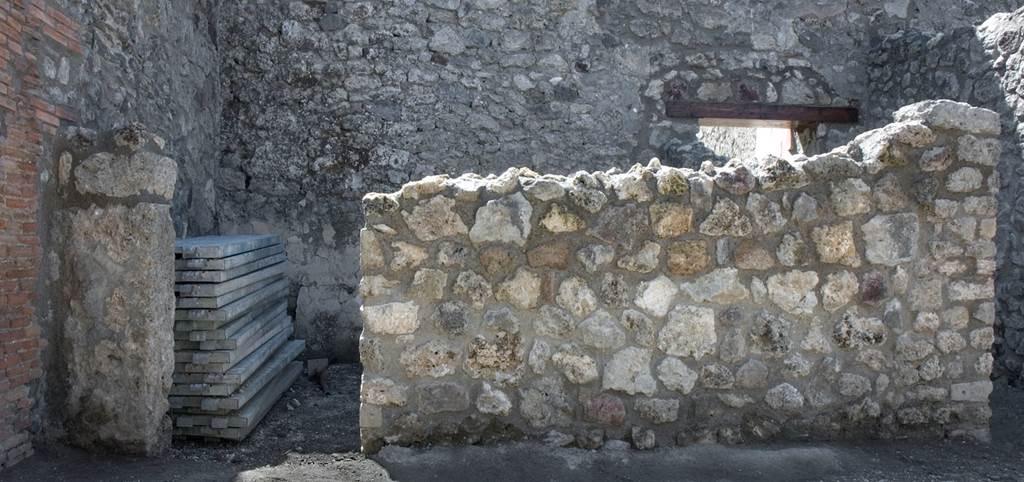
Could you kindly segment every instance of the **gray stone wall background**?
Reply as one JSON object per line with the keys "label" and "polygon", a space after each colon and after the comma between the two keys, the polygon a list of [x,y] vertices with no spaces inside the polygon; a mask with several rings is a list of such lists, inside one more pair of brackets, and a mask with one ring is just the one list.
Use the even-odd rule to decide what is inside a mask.
{"label": "gray stone wall background", "polygon": [[[859,105],[864,109],[864,125],[824,128],[819,132],[822,151],[845,142],[866,128],[880,126],[915,93],[894,94],[909,84],[948,86],[948,73],[956,73],[959,89],[920,89],[919,94],[953,90],[975,92],[962,100],[982,99],[964,80],[972,75],[945,58],[941,75],[915,62],[921,81],[902,78],[910,54],[881,62],[872,47],[897,34],[913,39],[916,32],[966,32],[993,14],[1022,6],[1018,0],[964,2],[959,0],[859,2],[776,1],[574,0],[549,1],[459,0],[335,2],[236,1],[223,3],[217,16],[223,102],[222,156],[218,188],[219,219],[225,231],[276,231],[288,238],[297,323],[312,352],[353,360],[359,327],[357,312],[359,198],[368,191],[392,191],[406,181],[437,173],[500,172],[511,166],[527,166],[541,172],[560,173],[628,166],[656,155],[668,165],[694,167],[712,155],[698,140],[695,122],[668,121],[663,115],[665,98],[750,102]],[[952,36],[943,44],[974,53],[977,39]],[[899,83],[882,80],[887,72],[900,72]]]}

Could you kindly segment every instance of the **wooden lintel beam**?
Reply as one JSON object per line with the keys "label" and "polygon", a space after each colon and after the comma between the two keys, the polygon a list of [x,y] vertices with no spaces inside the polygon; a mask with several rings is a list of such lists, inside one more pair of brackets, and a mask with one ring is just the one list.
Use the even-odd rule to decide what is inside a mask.
{"label": "wooden lintel beam", "polygon": [[749,104],[715,103],[680,101],[666,101],[666,116],[670,118],[742,119],[749,120],[784,121],[832,123],[858,123],[858,109],[850,107],[791,105]]}

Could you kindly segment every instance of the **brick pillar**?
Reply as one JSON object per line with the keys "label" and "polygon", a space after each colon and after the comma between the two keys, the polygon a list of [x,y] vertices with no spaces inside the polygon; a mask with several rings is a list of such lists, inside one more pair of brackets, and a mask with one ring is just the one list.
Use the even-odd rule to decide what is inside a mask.
{"label": "brick pillar", "polygon": [[42,99],[36,52],[43,43],[71,54],[81,54],[77,24],[41,0],[0,0],[0,471],[32,454],[30,431],[38,381],[42,375],[40,351],[45,345],[35,311],[38,275],[41,253],[38,226],[39,207],[38,166],[45,142],[55,133],[62,119],[71,119],[70,113]]}

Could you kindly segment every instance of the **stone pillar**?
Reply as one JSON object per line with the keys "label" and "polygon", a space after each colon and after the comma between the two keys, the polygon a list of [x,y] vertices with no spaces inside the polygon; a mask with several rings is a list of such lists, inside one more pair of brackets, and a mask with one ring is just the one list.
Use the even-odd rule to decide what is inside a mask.
{"label": "stone pillar", "polygon": [[159,154],[164,141],[134,126],[116,131],[110,139],[102,139],[82,130],[71,134],[72,145],[59,156],[58,169],[61,208],[56,210],[55,246],[60,250],[60,275],[55,303],[58,329],[62,332],[58,346],[67,378],[65,425],[69,442],[82,447],[151,455],[169,446],[170,432],[168,397],[173,369],[174,259],[173,253],[174,231],[169,209],[178,170],[174,161]]}

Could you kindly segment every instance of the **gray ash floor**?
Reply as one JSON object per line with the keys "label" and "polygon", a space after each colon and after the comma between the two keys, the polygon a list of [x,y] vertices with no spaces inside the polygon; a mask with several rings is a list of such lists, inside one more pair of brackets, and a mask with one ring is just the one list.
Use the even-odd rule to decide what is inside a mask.
{"label": "gray ash floor", "polygon": [[1024,392],[998,383],[993,398],[993,442],[987,445],[955,441],[915,441],[754,445],[738,447],[699,446],[643,452],[554,449],[531,443],[511,443],[482,447],[455,447],[437,446],[425,449],[387,448],[370,460],[358,453],[358,390],[360,371],[357,365],[334,365],[328,370],[326,394],[319,385],[303,377],[282,398],[250,438],[241,443],[205,443],[178,439],[169,455],[155,458],[92,455],[63,446],[41,447],[33,457],[0,474],[0,480],[23,481],[414,481],[418,480],[457,481],[576,481],[612,480],[633,481],[680,480],[846,480],[850,481],[963,480],[1024,481]]}

